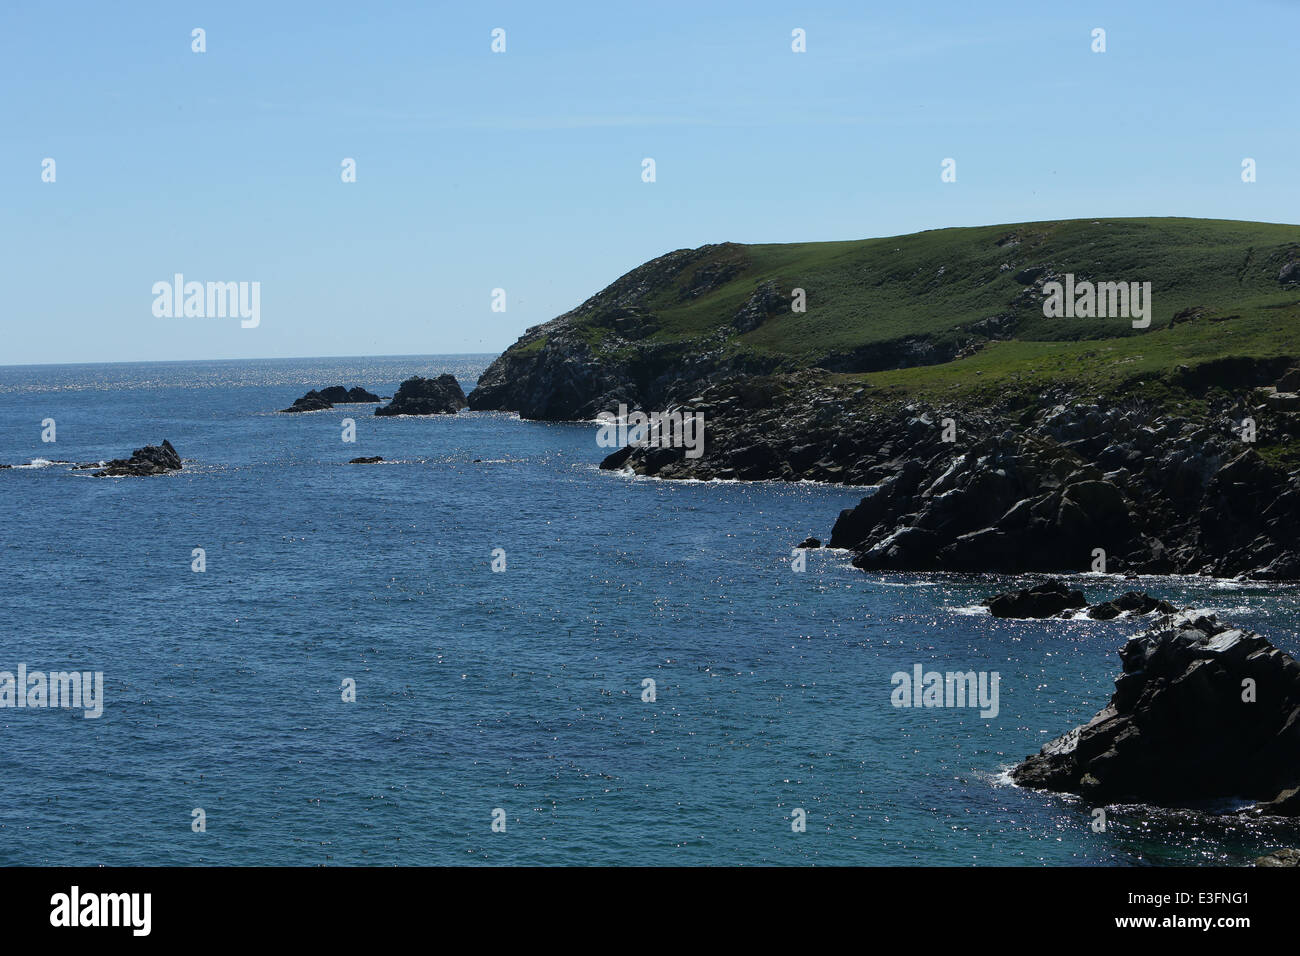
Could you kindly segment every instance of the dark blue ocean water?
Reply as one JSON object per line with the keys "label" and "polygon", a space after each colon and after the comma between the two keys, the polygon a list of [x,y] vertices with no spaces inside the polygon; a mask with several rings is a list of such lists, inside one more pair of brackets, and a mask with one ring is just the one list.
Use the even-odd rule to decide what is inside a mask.
{"label": "dark blue ocean water", "polygon": [[[1139,807],[1112,807],[1104,834],[1076,802],[1006,786],[1003,771],[1051,737],[1087,719],[1108,699],[1129,623],[995,621],[973,607],[1007,580],[863,575],[842,552],[811,552],[805,574],[790,570],[790,547],[811,533],[825,538],[837,513],[864,491],[807,485],[663,482],[601,473],[594,425],[529,423],[504,414],[375,419],[369,405],[290,417],[273,413],[313,386],[362,384],[387,396],[405,376],[453,371],[468,391],[489,357],[425,357],[0,368],[0,462],[106,459],[168,437],[187,462],[182,474],[104,481],[56,465],[0,471],[0,669],[102,670],[107,688],[102,718],[65,710],[0,709],[0,864],[559,864],[1063,864],[1233,863],[1300,838],[1296,828]],[[1161,580],[1144,585],[1165,597],[1217,610],[1297,652],[1295,591],[1223,582]],[[890,704],[892,673],[925,669],[998,671],[1000,713],[990,720],[969,709],[897,709]],[[1080,579],[1094,600],[1126,590],[1121,580]],[[343,417],[356,419],[357,443],[341,442]],[[57,443],[41,443],[44,418],[56,419]],[[382,466],[344,465],[359,455],[384,455]],[[192,548],[206,549],[206,572],[191,571]],[[357,702],[340,699],[343,679],[356,680]],[[791,831],[793,809],[807,812],[807,832]],[[206,811],[207,832],[191,831],[193,809]],[[643,679],[657,682],[656,702],[642,701]],[[491,571],[494,548],[505,549],[506,571]],[[493,809],[505,811],[506,832],[491,830]]]}

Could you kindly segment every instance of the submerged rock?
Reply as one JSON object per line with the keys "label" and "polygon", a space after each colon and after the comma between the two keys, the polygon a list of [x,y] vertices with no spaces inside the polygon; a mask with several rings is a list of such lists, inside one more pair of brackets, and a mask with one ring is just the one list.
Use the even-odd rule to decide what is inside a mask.
{"label": "submerged rock", "polygon": [[1289,815],[1300,814],[1294,794],[1300,786],[1300,664],[1259,635],[1221,623],[1213,616],[1186,611],[1130,638],[1120,651],[1123,668],[1110,703],[1085,724],[1049,742],[1013,770],[1012,780],[1025,787],[1078,794],[1095,803],[1129,800],[1185,806],[1215,799],[1246,798],[1261,801],[1258,811]]}
{"label": "submerged rock", "polygon": [[433,379],[416,376],[403,382],[395,394],[390,405],[376,409],[375,414],[379,416],[455,414],[466,405],[466,397],[455,377],[450,374],[443,374]]}
{"label": "submerged rock", "polygon": [[161,474],[182,469],[182,460],[168,440],[164,439],[160,446],[148,446],[134,450],[130,459],[116,459],[107,463],[106,467],[93,473],[93,477],[148,476]]}

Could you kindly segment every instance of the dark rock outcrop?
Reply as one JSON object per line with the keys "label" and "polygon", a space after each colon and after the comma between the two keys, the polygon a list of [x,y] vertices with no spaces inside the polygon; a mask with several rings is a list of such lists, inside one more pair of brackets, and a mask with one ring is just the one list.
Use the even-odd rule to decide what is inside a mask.
{"label": "dark rock outcrop", "polygon": [[326,400],[334,404],[348,404],[377,403],[381,400],[379,396],[359,386],[347,389],[340,385],[323,389],[320,393]]}
{"label": "dark rock outcrop", "polygon": [[1053,579],[1040,585],[1011,592],[1000,593],[984,602],[993,616],[1007,618],[1045,618],[1055,616],[1065,610],[1083,608],[1087,603],[1082,591],[1070,588],[1059,580]]}
{"label": "dark rock outcrop", "polygon": [[466,397],[455,377],[450,374],[443,374],[433,379],[416,376],[404,381],[400,386],[389,405],[376,409],[375,414],[379,416],[455,414],[466,405]]}
{"label": "dark rock outcrop", "polygon": [[[1250,415],[1261,436],[1300,442],[1300,420],[1247,404],[1247,393],[1209,398],[1210,411],[1182,418],[1140,400],[1077,402],[1063,389],[1031,406],[1008,404],[976,411],[882,401],[862,382],[836,383],[821,369],[788,374],[727,377],[685,398],[682,406],[705,415],[709,430],[702,456],[688,459],[681,449],[627,447],[608,456],[600,467],[666,478],[814,481],[877,486],[875,492],[841,513],[832,530],[829,546],[857,551],[854,563],[865,570],[1000,573],[1178,573],[1279,580],[1300,579],[1300,473],[1271,464],[1240,438],[1241,421]],[[1219,370],[1226,383],[1275,371],[1252,364],[1249,373],[1229,363]]]}
{"label": "dark rock outcrop", "polygon": [[798,549],[817,549],[821,548],[821,543],[818,538],[810,536],[795,547]]}
{"label": "dark rock outcrop", "polygon": [[182,460],[168,440],[164,439],[160,446],[147,446],[133,451],[130,459],[115,459],[107,463],[104,468],[93,473],[93,477],[147,476],[163,474],[182,469]]}
{"label": "dark rock outcrop", "polygon": [[1173,614],[1178,610],[1175,606],[1166,601],[1155,598],[1143,592],[1129,591],[1119,597],[1088,608],[1088,617],[1099,620],[1111,620],[1125,613],[1135,616],[1140,616],[1155,612],[1166,614]]}
{"label": "dark rock outcrop", "polygon": [[295,400],[291,406],[280,411],[286,413],[309,412],[329,409],[333,407],[332,403],[324,397],[322,393],[316,390],[311,390],[303,396]]}
{"label": "dark rock outcrop", "polygon": [[1300,815],[1300,801],[1292,799],[1300,782],[1300,664],[1257,634],[1221,623],[1213,616],[1190,612],[1172,616],[1128,640],[1119,653],[1124,666],[1109,704],[1087,723],[1049,742],[1013,770],[1012,779],[1023,787],[1079,794],[1094,804],[1128,800],[1188,807],[1216,799],[1243,798],[1262,801],[1259,811]]}
{"label": "dark rock outcrop", "polygon": [[[1233,439],[1233,413],[1225,414],[1218,428],[1136,411],[1060,406],[1037,413],[1017,429],[967,439],[964,450],[918,446],[913,456],[857,508],[844,511],[832,532],[832,543],[860,551],[853,563],[867,570],[944,570],[974,572],[1087,571],[1097,566],[1108,572],[1201,573],[1224,577],[1244,574],[1261,579],[1290,579],[1300,576],[1300,473],[1287,473]],[[1272,420],[1267,428],[1289,427]]]}
{"label": "dark rock outcrop", "polygon": [[288,413],[325,410],[331,408],[336,404],[376,403],[382,401],[380,397],[359,386],[348,389],[340,385],[335,385],[319,390],[312,390],[293,402],[291,406],[280,411]]}
{"label": "dark rock outcrop", "polygon": [[370,456],[366,457],[358,457],[350,460],[348,464],[369,464],[380,463],[385,460],[381,456]]}
{"label": "dark rock outcrop", "polygon": [[1166,601],[1157,599],[1143,592],[1130,591],[1114,599],[1088,607],[1088,603],[1082,591],[1070,587],[1058,579],[1051,579],[1044,583],[1033,587],[1000,593],[982,602],[993,616],[1007,618],[1024,618],[1073,617],[1073,612],[1086,607],[1086,617],[1098,620],[1111,620],[1123,614],[1130,616],[1142,616],[1154,612],[1165,614],[1177,613],[1178,608]]}

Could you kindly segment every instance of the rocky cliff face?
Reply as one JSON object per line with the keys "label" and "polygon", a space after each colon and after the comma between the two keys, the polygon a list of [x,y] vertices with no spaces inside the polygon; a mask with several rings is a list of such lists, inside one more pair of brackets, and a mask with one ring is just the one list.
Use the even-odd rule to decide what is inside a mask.
{"label": "rocky cliff face", "polygon": [[1123,668],[1110,703],[1087,723],[1055,739],[1015,768],[1012,779],[1024,787],[1075,793],[1095,803],[1129,800],[1178,805],[1222,798],[1244,798],[1262,801],[1265,813],[1300,815],[1295,787],[1300,786],[1300,664],[1256,633],[1237,629],[1210,616],[1186,613],[1166,618],[1128,641],[1120,651]]}
{"label": "rocky cliff face", "polygon": [[[858,550],[854,563],[867,570],[947,570],[964,572],[1083,571],[1248,575],[1262,579],[1300,578],[1300,477],[1270,465],[1236,435],[1241,412],[1226,410],[1210,422],[1155,415],[1135,408],[1055,405],[1035,413],[1019,428],[970,439],[910,460],[857,507],[842,513],[832,534],[832,544]],[[1286,420],[1277,427],[1296,427]]]}
{"label": "rocky cliff face", "polygon": [[755,327],[780,305],[772,288],[759,289],[730,320],[713,331],[690,341],[665,341],[651,338],[661,327],[652,302],[667,295],[675,305],[712,291],[736,275],[744,266],[743,247],[725,244],[673,251],[640,266],[571,311],[547,323],[532,328],[486,369],[468,400],[471,410],[516,410],[522,417],[545,420],[588,420],[623,403],[631,407],[660,408],[688,397],[707,379],[736,372],[755,373],[780,367],[781,361],[723,355],[721,346],[734,336]]}
{"label": "rocky cliff face", "polygon": [[1202,415],[1172,416],[1141,400],[1084,397],[1060,391],[1024,408],[1018,401],[987,408],[949,408],[873,400],[870,387],[829,382],[824,372],[810,370],[790,375],[729,379],[707,388],[686,405],[706,416],[705,453],[692,460],[679,448],[624,448],[607,457],[601,467],[669,478],[814,480],[879,486],[835,521],[829,545],[856,551],[855,565],[872,571],[1087,572],[1197,573],[1285,580],[1300,578],[1300,475],[1271,464],[1242,439],[1241,421],[1251,416],[1260,437],[1300,441],[1300,416],[1254,403],[1251,388],[1219,396]]}

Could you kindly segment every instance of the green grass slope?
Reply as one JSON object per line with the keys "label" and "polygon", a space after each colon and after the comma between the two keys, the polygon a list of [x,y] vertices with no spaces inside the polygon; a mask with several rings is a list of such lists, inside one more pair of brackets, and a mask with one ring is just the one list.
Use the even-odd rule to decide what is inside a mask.
{"label": "green grass slope", "polygon": [[[1032,394],[1046,386],[1079,384],[1100,392],[1120,387],[1184,392],[1189,370],[1228,357],[1275,359],[1300,357],[1300,226],[1181,218],[1075,220],[943,229],[903,236],[855,241],[748,245],[725,243],[668,253],[638,267],[563,316],[530,330],[487,371],[470,406],[515,409],[537,417],[581,417],[625,395],[648,404],[695,394],[693,382],[735,372],[789,372],[816,366],[838,379],[862,381],[874,399],[915,396],[926,400],[986,402],[1010,393]],[[1151,323],[1136,330],[1129,318],[1048,318],[1043,315],[1043,282],[1071,273],[1077,281],[1151,283]],[[806,312],[793,312],[790,299],[795,288],[806,294]]]}
{"label": "green grass slope", "polygon": [[[684,269],[637,297],[636,307],[653,315],[657,326],[645,344],[683,342],[726,326],[760,285],[770,281],[787,304],[794,288],[806,290],[807,312],[776,309],[757,328],[729,338],[728,349],[785,357],[800,365],[877,344],[922,337],[938,342],[963,335],[973,325],[994,317],[1015,319],[1012,337],[1021,343],[1146,338],[1184,310],[1197,309],[1210,316],[1238,315],[1233,332],[1258,347],[1257,334],[1285,330],[1300,299],[1300,286],[1280,284],[1278,274],[1287,261],[1300,258],[1300,228],[1284,225],[1214,220],[1164,218],[1067,221],[935,230],[911,235],[858,241],[747,245],[728,243],[709,247]],[[1097,281],[1152,282],[1153,317],[1150,330],[1134,330],[1126,319],[1048,319],[1042,315],[1041,296],[1025,295],[1028,284],[1015,277],[1036,266]],[[1190,346],[1189,355],[1214,344],[1219,336],[1197,327],[1169,337],[1207,340]],[[579,325],[588,323],[591,343],[601,345],[606,331],[597,313],[576,318]],[[1002,358],[1031,360],[1042,350],[1002,348]],[[1137,354],[1122,348],[1124,360],[1143,361]],[[1061,355],[1077,356],[1084,353],[1066,349]]]}

